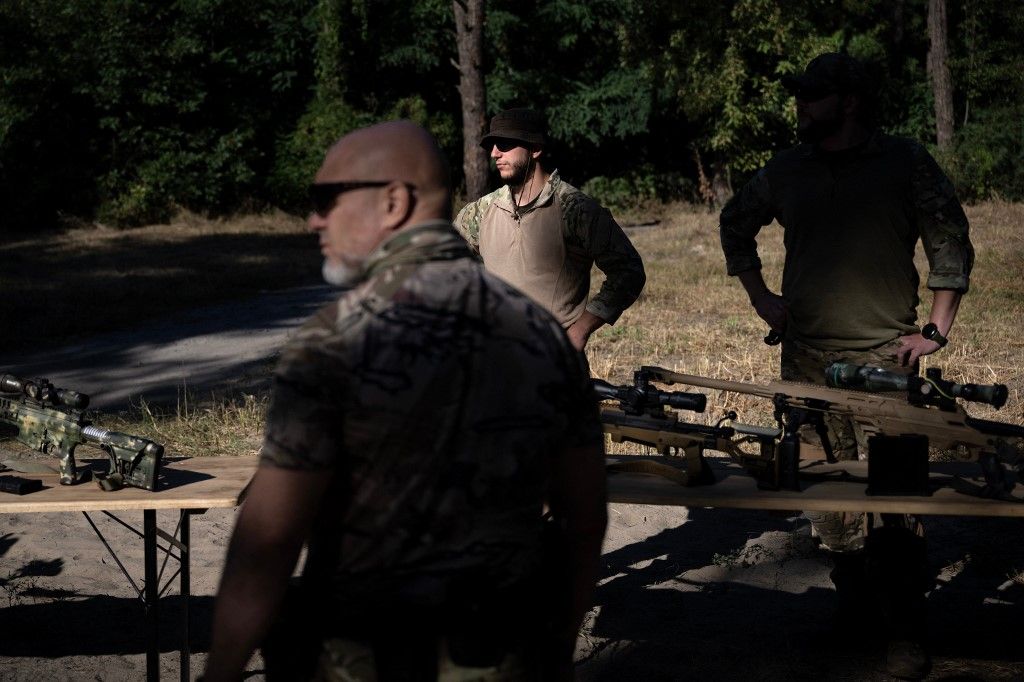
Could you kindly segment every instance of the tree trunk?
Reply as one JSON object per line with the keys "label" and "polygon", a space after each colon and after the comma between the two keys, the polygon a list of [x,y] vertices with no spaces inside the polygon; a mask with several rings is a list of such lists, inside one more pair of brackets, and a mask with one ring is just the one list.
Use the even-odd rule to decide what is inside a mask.
{"label": "tree trunk", "polygon": [[930,42],[927,63],[932,87],[935,106],[937,146],[941,150],[947,150],[951,147],[953,138],[953,116],[952,87],[948,61],[947,23],[946,0],[929,0],[927,23]]}
{"label": "tree trunk", "polygon": [[460,79],[458,89],[461,98],[463,127],[463,166],[468,200],[475,200],[487,192],[488,180],[488,155],[478,144],[485,133],[486,120],[485,116],[486,100],[482,67],[483,61],[483,46],[484,0],[453,0]]}

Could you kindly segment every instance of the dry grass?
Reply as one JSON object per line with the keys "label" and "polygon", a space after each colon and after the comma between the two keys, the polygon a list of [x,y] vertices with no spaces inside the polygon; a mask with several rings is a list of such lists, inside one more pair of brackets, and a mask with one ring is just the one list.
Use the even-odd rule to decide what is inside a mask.
{"label": "dry grass", "polygon": [[[0,348],[15,345],[12,337],[37,346],[64,342],[71,334],[130,329],[136,321],[178,309],[318,280],[320,256],[299,219],[274,214],[214,222],[184,216],[174,224],[127,231],[87,229],[0,244],[0,282],[5,294],[0,303],[1,319],[26,321],[0,340]],[[593,374],[616,383],[629,383],[634,370],[648,363],[688,373],[761,383],[777,378],[779,349],[763,345],[765,326],[753,313],[737,280],[726,276],[718,239],[717,214],[686,205],[653,206],[643,215],[629,216],[628,223],[658,223],[629,231],[647,266],[648,284],[639,301],[613,326],[599,329],[588,349]],[[1002,382],[1010,387],[1010,403],[999,412],[983,406],[970,406],[972,415],[1024,425],[1023,339],[1018,328],[1024,294],[1021,266],[1024,262],[1024,205],[990,202],[968,208],[977,256],[971,291],[965,298],[948,348],[924,360],[957,381]],[[183,397],[176,409],[159,411],[144,404],[120,415],[101,415],[105,426],[139,433],[166,443],[170,452],[184,454],[243,454],[257,451],[267,402],[265,389],[242,393]],[[769,401],[710,390],[707,413],[685,418],[712,423],[728,409],[735,409],[744,423],[771,424]],[[758,239],[767,281],[774,286],[780,281],[783,253],[780,228],[770,226]],[[922,318],[927,312],[931,294],[922,286]],[[926,273],[927,265],[919,252],[919,268]]]}
{"label": "dry grass", "polygon": [[[630,383],[633,370],[647,364],[699,375],[762,383],[778,378],[779,349],[762,343],[767,328],[755,315],[738,281],[726,275],[719,242],[717,215],[698,208],[671,206],[663,208],[658,226],[633,230],[630,237],[645,259],[649,282],[639,301],[625,313],[615,326],[598,330],[588,349],[593,374],[616,383]],[[977,257],[970,291],[964,300],[947,349],[924,359],[923,365],[941,367],[945,376],[961,382],[1006,383],[1010,390],[1010,401],[999,413],[987,406],[971,405],[968,410],[975,416],[1024,425],[1024,340],[1018,332],[1024,297],[1021,267],[1024,263],[1024,236],[1018,226],[1024,221],[1024,205],[992,202],[967,208]],[[684,416],[691,421],[713,422],[728,409],[735,409],[744,423],[772,424],[769,401],[717,391],[704,391],[710,394],[706,414]],[[763,230],[758,240],[766,281],[777,290],[783,264],[782,230],[774,225]],[[922,283],[919,315],[926,318],[932,295]],[[927,273],[927,263],[919,248],[917,256],[919,271]],[[616,451],[635,451],[632,446],[612,446]]]}
{"label": "dry grass", "polygon": [[255,394],[244,393],[200,402],[183,396],[174,410],[152,407],[144,402],[127,411],[105,420],[104,426],[111,429],[126,431],[166,444],[167,454],[177,456],[209,456],[258,455],[261,448],[264,422],[268,403],[268,393]]}

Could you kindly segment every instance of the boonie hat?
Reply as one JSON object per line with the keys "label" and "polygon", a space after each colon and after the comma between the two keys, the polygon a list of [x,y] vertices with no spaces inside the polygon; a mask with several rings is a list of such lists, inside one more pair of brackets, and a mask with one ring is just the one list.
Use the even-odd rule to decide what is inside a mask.
{"label": "boonie hat", "polygon": [[784,76],[781,80],[784,87],[791,93],[798,98],[812,101],[836,93],[866,94],[871,86],[863,64],[858,60],[846,54],[832,52],[819,55],[808,63],[803,74]]}
{"label": "boonie hat", "polygon": [[481,139],[480,146],[489,151],[497,139],[507,139],[525,143],[529,145],[545,145],[545,122],[542,114],[529,108],[514,108],[497,113],[491,120],[488,133]]}

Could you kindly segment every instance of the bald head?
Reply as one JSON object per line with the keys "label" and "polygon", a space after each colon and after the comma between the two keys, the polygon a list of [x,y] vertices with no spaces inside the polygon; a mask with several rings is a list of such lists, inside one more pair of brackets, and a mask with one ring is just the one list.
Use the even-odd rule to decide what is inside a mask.
{"label": "bald head", "polygon": [[397,181],[414,186],[415,201],[405,225],[436,219],[451,219],[451,202],[448,167],[433,137],[419,125],[410,121],[403,120],[382,123],[357,130],[341,138],[328,151],[322,166],[316,177],[317,182],[366,181]]}

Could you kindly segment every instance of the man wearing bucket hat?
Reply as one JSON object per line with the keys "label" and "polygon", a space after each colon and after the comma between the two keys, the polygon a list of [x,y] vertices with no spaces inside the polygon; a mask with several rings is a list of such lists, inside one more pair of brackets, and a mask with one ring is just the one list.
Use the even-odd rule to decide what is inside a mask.
{"label": "man wearing bucket hat", "polygon": [[[802,74],[786,77],[782,83],[796,97],[798,146],[774,156],[723,209],[719,224],[728,273],[739,278],[756,312],[782,341],[781,378],[824,384],[824,368],[833,362],[849,362],[916,374],[919,358],[944,347],[962,295],[967,291],[974,256],[966,218],[949,180],[920,143],[879,133],[872,123],[872,85],[861,62],[842,53],[825,53],[812,60]],[[918,521],[906,516],[806,512],[835,565],[831,575],[840,599],[840,616],[845,620],[869,603],[878,603],[888,641],[887,670],[896,676],[916,680],[928,672],[928,657],[924,650],[925,593],[929,586],[925,545]],[[783,227],[786,253],[780,296],[771,291],[763,281],[755,239],[761,228],[775,220]],[[827,422],[829,446],[838,459],[855,459],[866,452],[866,437],[851,421],[833,418]],[[917,321],[919,276],[912,258],[919,238],[929,263],[928,288],[933,291],[930,320],[936,333],[923,336]]]}
{"label": "man wearing bucket hat", "polygon": [[[557,172],[544,169],[545,127],[543,115],[531,109],[520,108],[503,111],[492,118],[488,132],[480,143],[489,153],[505,186],[463,207],[454,224],[481,257],[486,268],[530,296],[554,314],[577,349],[583,350],[591,334],[603,324],[612,324],[636,300],[646,281],[641,257],[609,212],[588,196],[562,180]],[[599,292],[588,301],[591,268],[595,263],[606,276]]]}

